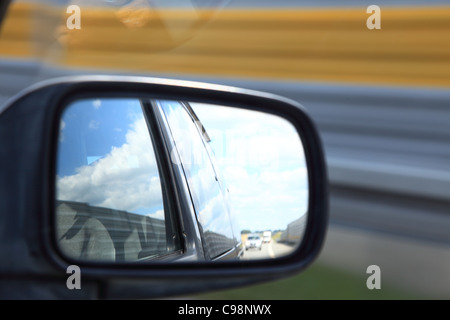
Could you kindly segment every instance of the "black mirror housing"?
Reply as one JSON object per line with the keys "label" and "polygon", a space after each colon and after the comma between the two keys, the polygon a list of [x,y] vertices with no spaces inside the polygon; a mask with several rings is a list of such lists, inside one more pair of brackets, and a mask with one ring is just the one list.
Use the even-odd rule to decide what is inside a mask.
{"label": "black mirror housing", "polygon": [[[0,296],[11,298],[36,298],[36,292],[40,293],[41,297],[61,299],[82,298],[151,298],[192,293],[256,283],[288,276],[303,270],[317,257],[324,241],[328,219],[328,183],[323,148],[317,129],[304,108],[296,102],[270,94],[237,88],[201,83],[142,77],[112,76],[75,76],[45,81],[30,88],[12,99],[0,112],[0,137],[2,144],[0,159],[2,166],[0,173],[0,221],[2,241],[0,252],[3,258],[0,263],[0,272],[12,280],[7,280],[16,290],[0,291]],[[56,158],[61,115],[66,106],[75,100],[99,97],[107,98],[145,98],[165,100],[176,100],[228,106],[272,114],[287,120],[295,127],[303,143],[307,168],[309,172],[309,200],[308,215],[303,242],[292,254],[272,260],[256,261],[180,262],[171,265],[162,261],[152,264],[110,264],[102,262],[84,262],[65,256],[57,246],[55,234],[55,184]],[[83,290],[69,290],[66,285],[68,265],[80,266]],[[180,192],[176,180],[172,179],[168,188],[174,195]],[[162,158],[167,160],[168,156],[162,145],[155,146],[163,154]],[[176,203],[177,210],[183,210],[183,204]]]}

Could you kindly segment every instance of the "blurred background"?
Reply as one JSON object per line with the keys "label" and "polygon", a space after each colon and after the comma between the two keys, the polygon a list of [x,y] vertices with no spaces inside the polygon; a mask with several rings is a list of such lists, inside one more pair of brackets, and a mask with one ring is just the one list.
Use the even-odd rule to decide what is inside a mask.
{"label": "blurred background", "polygon": [[[330,181],[330,226],[322,253],[306,272],[283,280],[261,285],[206,294],[197,297],[212,299],[450,299],[450,6],[447,1],[387,0],[368,1],[364,0],[266,1],[205,1],[183,0],[167,3],[155,0],[39,1],[12,1],[0,32],[0,104],[24,88],[38,81],[60,75],[97,73],[136,74],[213,82],[276,93],[297,100],[308,110],[318,126],[325,148]],[[379,265],[381,273],[381,290],[369,290],[366,285],[369,265]],[[374,4],[380,7],[380,29],[368,29],[367,21],[375,18],[366,8]],[[77,22],[76,11],[65,10],[71,5],[79,6],[81,19]]]}

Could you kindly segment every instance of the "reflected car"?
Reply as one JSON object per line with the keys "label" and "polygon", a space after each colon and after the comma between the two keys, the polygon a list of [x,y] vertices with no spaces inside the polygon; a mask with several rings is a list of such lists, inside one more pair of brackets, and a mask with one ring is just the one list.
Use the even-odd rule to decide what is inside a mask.
{"label": "reflected car", "polygon": [[[56,209],[58,245],[64,255],[71,259],[94,261],[132,262],[153,260],[176,261],[209,261],[239,259],[243,251],[237,222],[228,202],[226,183],[218,172],[220,168],[214,164],[214,155],[210,148],[208,134],[188,102],[175,101],[128,99],[81,99],[70,104],[63,112],[59,131],[56,188],[57,200]],[[173,208],[175,201],[167,189],[168,179],[157,148],[158,134],[162,134],[162,140],[166,142],[165,148],[170,157],[176,180],[188,187],[182,190],[184,200],[180,202],[186,214],[178,216]],[[180,235],[180,223],[184,226],[184,240]],[[152,126],[158,130],[151,129],[151,121],[157,122]]]}
{"label": "reflected car", "polygon": [[257,235],[249,235],[247,239],[245,244],[245,248],[246,250],[251,249],[256,249],[261,250],[263,241],[261,237]]}

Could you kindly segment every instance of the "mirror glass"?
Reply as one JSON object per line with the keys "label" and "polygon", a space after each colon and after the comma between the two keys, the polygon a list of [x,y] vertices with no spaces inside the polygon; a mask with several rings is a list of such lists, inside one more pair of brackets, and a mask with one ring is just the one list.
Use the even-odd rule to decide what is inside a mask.
{"label": "mirror glass", "polygon": [[307,218],[309,193],[308,174],[302,142],[295,127],[287,120],[275,115],[238,108],[182,101],[139,99],[98,98],[75,101],[65,108],[60,121],[56,166],[56,200],[55,204],[56,240],[62,253],[72,259],[85,261],[141,263],[271,259],[287,255],[297,248],[302,241]]}

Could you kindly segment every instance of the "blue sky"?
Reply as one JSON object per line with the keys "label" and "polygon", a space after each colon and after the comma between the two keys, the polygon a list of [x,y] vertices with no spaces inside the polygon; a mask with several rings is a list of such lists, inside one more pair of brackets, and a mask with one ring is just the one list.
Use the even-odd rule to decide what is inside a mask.
{"label": "blue sky", "polygon": [[129,129],[131,117],[139,117],[142,113],[140,104],[138,100],[124,99],[97,99],[95,100],[81,100],[74,103],[63,113],[62,126],[64,132],[60,140],[60,146],[61,150],[58,171],[60,175],[75,174],[77,168],[88,164],[94,160],[104,156],[110,152],[112,147],[121,147],[126,141],[126,134]]}

